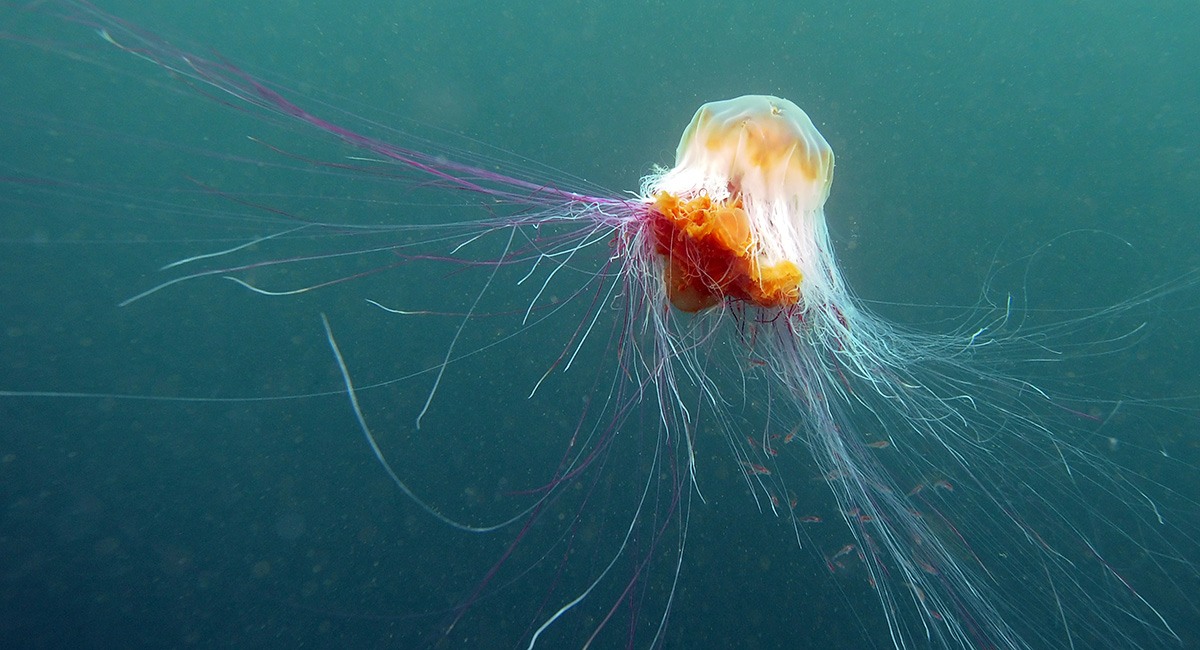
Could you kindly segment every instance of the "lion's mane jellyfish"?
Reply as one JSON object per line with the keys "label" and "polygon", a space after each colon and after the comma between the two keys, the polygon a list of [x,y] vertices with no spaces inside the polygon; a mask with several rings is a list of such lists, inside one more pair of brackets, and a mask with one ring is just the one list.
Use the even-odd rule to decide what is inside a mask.
{"label": "lion's mane jellyfish", "polygon": [[[1115,517],[1077,490],[1080,478],[1102,486],[1112,505],[1149,526],[1159,514],[1136,485],[1110,476],[1105,464],[1071,438],[1081,432],[1076,411],[1059,405],[1050,394],[996,370],[993,353],[1020,354],[1024,333],[1005,330],[1008,312],[1001,308],[952,334],[929,334],[892,325],[869,310],[848,291],[835,260],[824,215],[834,167],[834,153],[806,114],[792,102],[772,96],[747,96],[702,105],[684,132],[672,167],[644,178],[634,236],[643,263],[629,266],[644,278],[642,291],[677,309],[676,315],[654,320],[664,367],[682,366],[693,384],[712,397],[713,409],[749,484],[768,509],[790,518],[800,544],[810,541],[804,524],[821,519],[796,506],[812,496],[809,472],[821,476],[832,490],[836,513],[848,526],[854,541],[823,551],[830,572],[854,569],[878,595],[895,645],[904,646],[921,637],[947,647],[1037,647],[1062,643],[1131,644],[1175,636],[1154,607],[1133,590],[1093,544],[1092,535],[1122,535]],[[688,342],[737,341],[732,347],[756,362],[730,388],[703,371],[715,346]],[[770,423],[762,435],[749,435],[726,423],[721,403],[748,399],[758,392]],[[1145,627],[1131,633],[1112,622],[1113,611],[1136,616]],[[678,379],[668,369],[657,381],[659,389],[678,395]],[[817,469],[797,470],[797,447],[807,448]],[[1090,520],[1091,533],[1074,523],[1080,515]],[[712,335],[727,325],[727,339]]]}

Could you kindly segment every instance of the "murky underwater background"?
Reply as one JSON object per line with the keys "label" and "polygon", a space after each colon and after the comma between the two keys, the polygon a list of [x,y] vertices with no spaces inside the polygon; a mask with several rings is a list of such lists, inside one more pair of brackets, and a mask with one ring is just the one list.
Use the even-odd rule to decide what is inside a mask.
{"label": "murky underwater background", "polygon": [[[246,136],[298,156],[338,160],[346,148],[221,107],[73,25],[38,34],[101,62],[97,67],[20,43],[0,42],[0,176],[47,177],[83,184],[49,195],[26,183],[5,183],[0,200],[0,390],[80,391],[176,397],[259,397],[334,392],[300,400],[199,403],[116,399],[0,398],[0,637],[6,647],[229,646],[401,647],[438,641],[435,631],[513,539],[509,531],[480,537],[446,529],[404,500],[371,456],[346,403],[317,315],[328,313],[360,386],[405,375],[440,361],[454,317],[396,317],[365,304],[364,297],[403,308],[463,310],[482,276],[429,267],[385,273],[294,298],[265,298],[215,278],[180,284],[122,309],[117,303],[170,277],[155,270],[166,262],[232,245],[264,230],[228,214],[267,218],[216,193],[241,193],[308,218],[361,224],[487,216],[434,192],[281,168],[301,164]],[[631,191],[654,163],[670,163],[680,132],[700,103],[752,92],[789,97],[809,113],[839,157],[828,214],[843,266],[854,289],[888,317],[936,332],[951,326],[991,280],[993,296],[1015,292],[1037,311],[1114,304],[1200,265],[1200,45],[1194,37],[1200,9],[1192,3],[908,3],[805,3],[530,3],[342,3],[314,0],[248,8],[231,1],[174,9],[106,1],[103,8],[190,46],[204,48],[341,109],[470,152],[546,164],[546,180],[571,185],[575,176],[618,192]],[[580,363],[525,399],[589,307],[586,299],[531,332],[453,365],[420,432],[411,426],[429,390],[429,375],[364,393],[368,416],[401,474],[421,493],[462,520],[493,521],[515,513],[519,500],[494,498],[546,482],[604,367],[607,333],[587,347]],[[830,575],[819,556],[847,541],[818,475],[804,505],[830,521],[812,534],[819,549],[797,549],[787,521],[758,511],[724,442],[709,430],[698,451],[704,502],[692,509],[687,555],[667,647],[891,647],[873,592],[860,575]],[[1114,358],[1014,369],[1083,397],[1200,395],[1194,330],[1200,297],[1194,288],[1137,310],[1150,327]],[[481,647],[514,643],[537,617],[558,562],[534,562],[560,532],[547,525],[532,532],[498,593],[479,602],[448,644]],[[1158,409],[1131,410],[1105,424],[1112,460],[1133,465],[1127,446],[1157,450],[1200,465],[1196,420]],[[617,535],[628,507],[627,470],[647,464],[636,444],[614,451],[581,537]],[[1200,643],[1196,611],[1169,601],[1162,606],[1186,646]],[[1200,479],[1171,467],[1134,466],[1195,500]],[[500,317],[469,332],[460,349],[478,348],[516,324]],[[6,5],[0,31],[27,34],[28,17]],[[509,301],[497,293],[483,308],[500,313],[531,295],[523,289]],[[603,565],[582,538],[579,575]],[[131,195],[163,201],[158,211],[125,205]],[[336,268],[345,273],[379,265],[366,259]],[[329,273],[269,279],[300,284]],[[1155,602],[1153,579],[1140,586]]]}

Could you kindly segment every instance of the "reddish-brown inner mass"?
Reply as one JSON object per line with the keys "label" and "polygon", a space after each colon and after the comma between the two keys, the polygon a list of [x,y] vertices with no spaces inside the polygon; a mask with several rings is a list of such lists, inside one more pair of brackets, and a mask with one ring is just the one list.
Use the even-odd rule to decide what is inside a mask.
{"label": "reddish-brown inner mass", "polygon": [[714,203],[706,194],[685,200],[664,191],[655,196],[651,218],[657,252],[666,258],[664,280],[669,299],[676,308],[686,312],[697,312],[715,305],[725,299],[744,301],[765,307],[793,305],[799,300],[801,273],[793,262],[784,261],[771,265],[761,265],[754,251],[753,233],[740,197]]}

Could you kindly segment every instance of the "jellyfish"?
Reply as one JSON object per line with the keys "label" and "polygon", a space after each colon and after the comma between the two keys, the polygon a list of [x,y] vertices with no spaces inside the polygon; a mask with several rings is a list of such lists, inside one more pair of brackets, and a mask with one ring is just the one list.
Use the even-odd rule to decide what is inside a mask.
{"label": "jellyfish", "polygon": [[[446,611],[430,645],[455,642],[464,620],[530,570],[511,567],[537,527],[558,531],[532,561],[553,567],[539,606],[517,635],[520,645],[670,646],[671,611],[687,575],[689,518],[705,504],[713,444],[723,444],[749,501],[787,526],[797,546],[812,553],[814,569],[872,594],[876,604],[858,615],[881,621],[879,646],[959,648],[1124,647],[1172,643],[1179,635],[1161,603],[1143,594],[1128,557],[1110,558],[1111,540],[1138,551],[1137,564],[1186,596],[1195,550],[1187,517],[1161,503],[1164,486],[1121,468],[1081,441],[1134,401],[1101,401],[1098,415],[1012,371],[1014,356],[1042,354],[1062,335],[1110,320],[1197,284],[1193,275],[1062,323],[1024,324],[1009,301],[981,307],[947,333],[934,334],[887,321],[851,292],[840,270],[824,213],[835,170],[833,150],[801,107],[779,96],[749,95],[701,105],[683,131],[672,166],[652,170],[631,195],[566,187],[518,170],[459,158],[425,141],[411,146],[357,131],[221,58],[190,53],[83,2],[44,3],[38,10],[90,26],[107,45],[164,69],[202,96],[269,121],[308,128],[356,151],[352,159],[312,160],[267,144],[274,154],[317,170],[387,179],[399,187],[469,198],[488,208],[488,217],[467,221],[360,226],[287,216],[270,231],[163,266],[167,278],[129,296],[124,307],[210,280],[230,280],[256,296],[316,295],[378,274],[405,277],[421,264],[447,265],[476,281],[466,300],[442,313],[369,302],[371,310],[405,320],[452,318],[434,363],[399,379],[424,389],[412,413],[413,429],[426,431],[437,408],[468,409],[471,402],[445,404],[445,378],[499,343],[572,319],[566,304],[583,308],[521,393],[531,395],[599,350],[603,357],[581,415],[563,429],[563,453],[540,483],[515,491],[529,503],[495,522],[465,521],[425,495],[386,448],[387,422],[372,416],[337,318],[321,319],[349,419],[390,481],[432,520],[471,534],[513,531],[495,563]],[[632,500],[597,556],[577,575],[568,568],[589,507],[614,474]],[[307,282],[288,272],[377,254],[389,261]],[[8,390],[3,397],[143,399],[147,396]],[[516,322],[486,342],[472,338],[472,325],[501,316]],[[268,253],[319,232],[315,254]],[[207,188],[213,195],[279,215],[283,210]],[[383,243],[334,248],[330,239],[366,236]],[[489,306],[488,299],[519,290],[525,303]],[[1129,333],[1118,330],[1099,343],[1119,350]],[[613,451],[630,441],[642,454],[632,460]],[[568,500],[578,509],[556,518],[549,512]]]}
{"label": "jellyfish", "polygon": [[[746,475],[771,509],[803,522],[788,510],[799,486],[778,461],[780,448],[799,439],[834,495],[837,511],[855,539],[829,555],[830,570],[837,571],[846,556],[856,562],[879,597],[892,639],[900,648],[923,638],[936,647],[1041,647],[1090,637],[1088,644],[1103,641],[1103,619],[1094,616],[1115,606],[1095,591],[1106,581],[1124,582],[1080,530],[1060,516],[1070,489],[1027,494],[1051,519],[1056,534],[1092,550],[1097,574],[1086,577],[1075,560],[1068,560],[1013,503],[1006,489],[1034,483],[1010,463],[1052,463],[1059,452],[1066,475],[1079,465],[1092,466],[1096,459],[1059,439],[1051,419],[1054,400],[1018,380],[996,375],[972,361],[982,347],[1002,343],[998,323],[985,323],[972,332],[938,336],[907,331],[881,320],[852,296],[839,271],[823,213],[834,170],[834,153],[806,114],[791,101],[771,96],[745,96],[702,105],[682,134],[674,165],[644,179],[634,240],[644,259],[635,266],[651,303],[695,316],[660,320],[656,349],[688,351],[664,366],[703,367],[694,346],[677,345],[700,320],[706,333],[727,325],[770,387],[776,432],[756,439],[729,432],[731,447]],[[1032,594],[1015,588],[1031,566],[1043,569],[1050,587],[1043,608],[1062,615],[1067,638],[1022,626]],[[1170,637],[1171,627],[1134,591],[1125,612],[1138,610]],[[1118,484],[1106,488],[1137,498],[1137,486]],[[1044,405],[1031,404],[1026,391],[1046,400]],[[707,379],[699,372],[689,379],[703,387]],[[1093,520],[1108,521],[1104,512],[1092,511]],[[1135,637],[1122,637],[1118,645],[1135,644]],[[972,493],[968,507],[961,493]]]}

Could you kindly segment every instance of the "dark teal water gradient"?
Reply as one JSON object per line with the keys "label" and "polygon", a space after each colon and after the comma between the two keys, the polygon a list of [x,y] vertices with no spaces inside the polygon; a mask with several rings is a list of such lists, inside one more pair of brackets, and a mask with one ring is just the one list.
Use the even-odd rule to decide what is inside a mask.
{"label": "dark teal water gradient", "polygon": [[[1038,250],[1029,274],[1000,289],[1027,290],[1035,306],[1095,308],[1196,268],[1200,187],[1200,47],[1193,35],[1200,13],[1191,3],[1085,3],[1046,9],[1042,3],[853,3],[795,9],[790,3],[558,3],[521,5],[357,3],[208,3],[190,10],[111,2],[104,8],[184,42],[213,50],[307,95],[319,88],[340,108],[470,151],[490,152],[463,135],[559,169],[551,181],[575,175],[616,191],[631,190],[653,163],[669,163],[680,132],[699,103],[746,93],[774,93],[791,99],[808,111],[839,157],[828,213],[848,279],[864,298],[923,306],[881,305],[878,309],[904,322],[929,323],[974,303],[991,271]],[[431,642],[444,617],[504,550],[510,535],[472,536],[444,529],[401,498],[366,450],[342,396],[291,401],[204,404],[28,398],[0,400],[0,633],[12,647],[245,646],[402,647]],[[19,184],[4,184],[0,225],[0,389],[223,397],[288,395],[335,390],[340,385],[315,314],[329,312],[361,385],[436,364],[447,341],[443,330],[424,319],[416,326],[363,305],[364,296],[433,309],[462,309],[479,277],[384,275],[298,298],[266,299],[214,279],[179,286],[122,309],[116,304],[161,280],[157,266],[258,232],[227,214],[255,215],[202,188],[254,194],[272,206],[330,221],[434,220],[460,212],[433,193],[398,196],[389,186],[242,163],[232,157],[288,164],[248,135],[299,156],[336,157],[348,151],[201,101],[168,77],[71,27],[41,33],[50,51],[15,42],[0,43],[0,162],[12,170],[86,184],[86,192],[34,193]],[[586,304],[528,336],[463,364],[449,376],[421,433],[411,427],[428,389],[427,377],[367,396],[373,425],[394,435],[389,449],[407,480],[458,517],[490,519],[513,511],[489,496],[545,482],[603,359],[603,340],[534,401],[525,397],[550,358],[523,346],[559,348]],[[757,512],[722,441],[711,435],[704,450],[706,503],[693,510],[689,548],[667,647],[888,647],[873,592],[856,576],[830,576],[812,549],[796,549],[786,523]],[[1080,377],[1033,369],[1079,391],[1149,397],[1198,394],[1195,290],[1153,305],[1145,337],[1119,358],[1073,368]],[[514,586],[483,602],[448,642],[476,648],[520,638],[556,577],[532,552],[554,540],[542,530],[513,564],[535,568]],[[1196,463],[1194,421],[1153,410],[1109,421],[1107,435]],[[589,535],[616,535],[628,502],[619,469],[600,493]],[[1200,642],[1197,612],[1186,603],[1163,604],[1185,646]],[[1155,477],[1195,499],[1200,482],[1177,472]],[[21,34],[28,18],[6,5],[0,31]],[[64,40],[100,63],[94,67],[59,55]],[[121,196],[161,199],[161,210],[129,209]],[[608,460],[615,468],[646,461],[631,455]],[[578,559],[580,576],[606,559]],[[1143,559],[1119,554],[1131,575]],[[483,330],[463,345],[491,340]]]}

